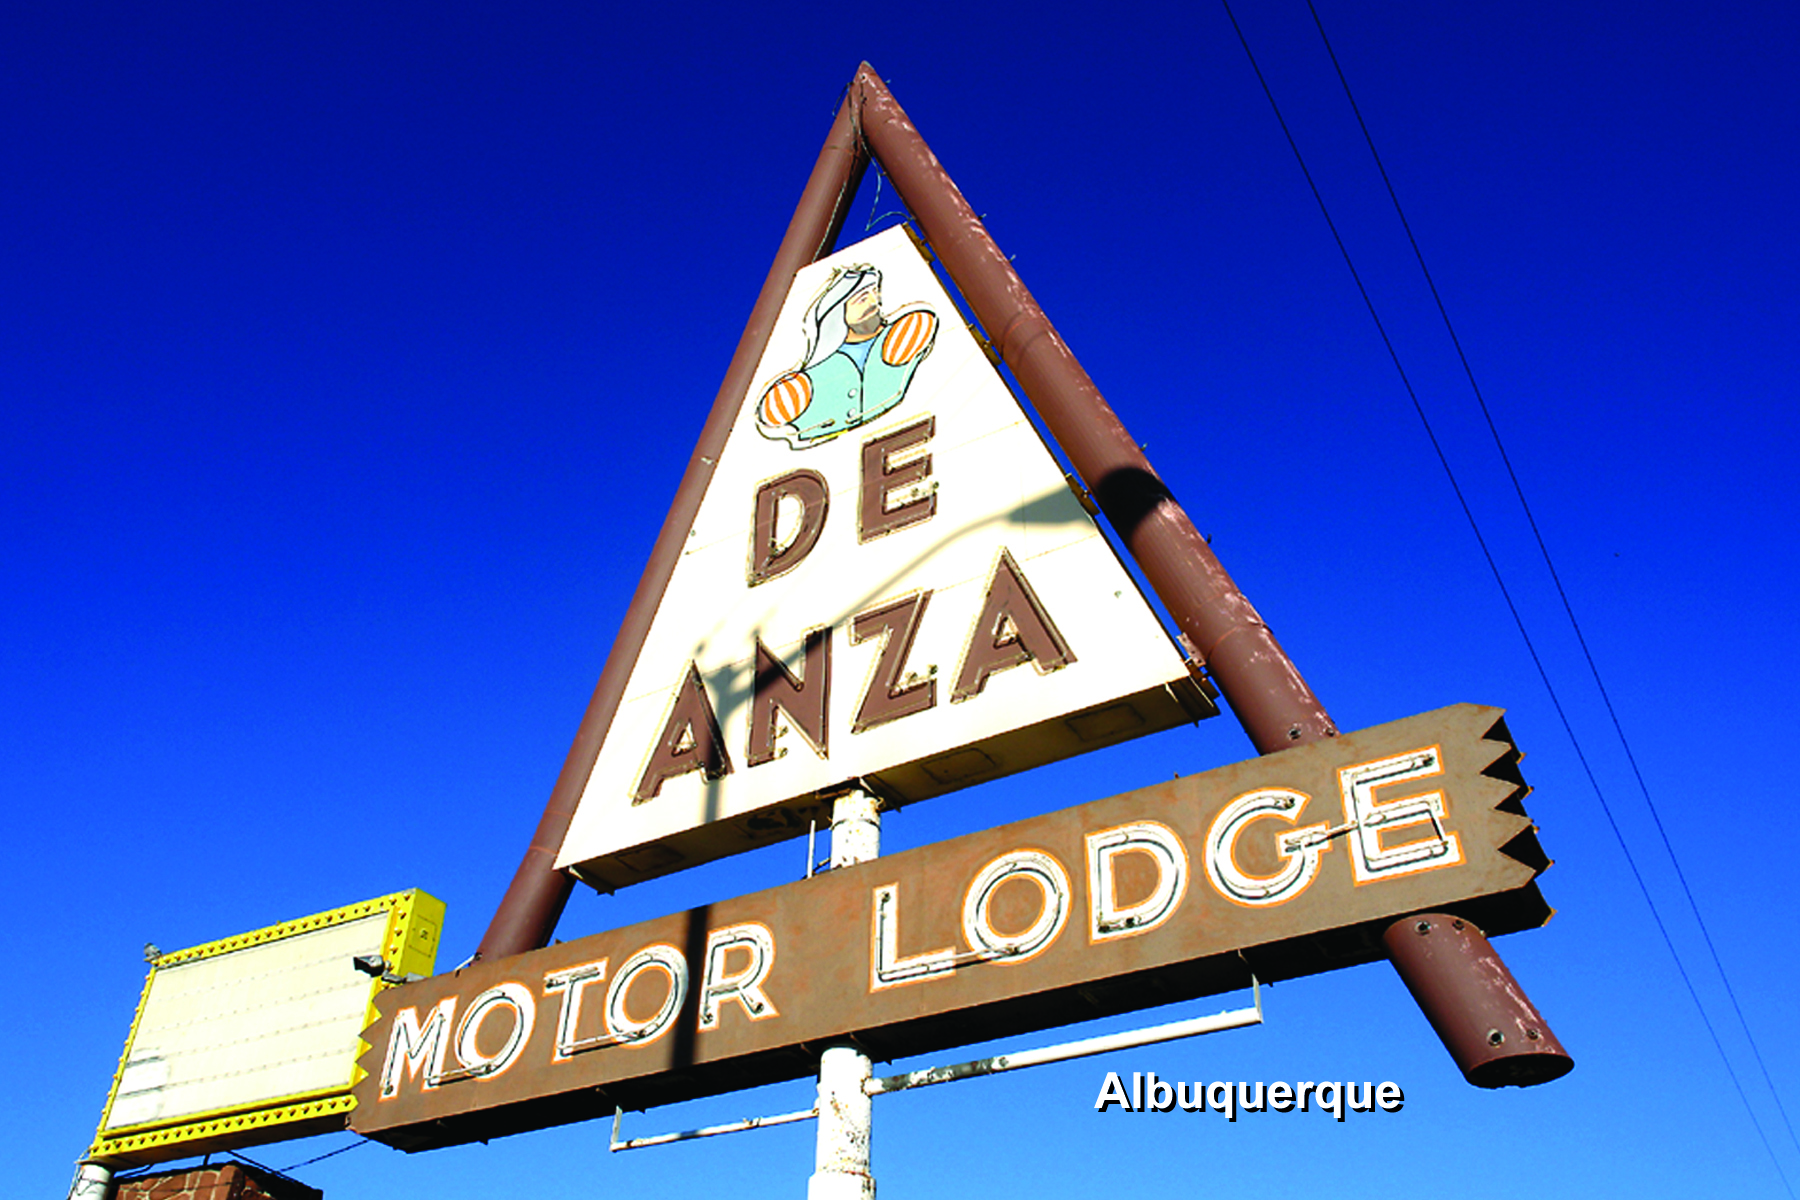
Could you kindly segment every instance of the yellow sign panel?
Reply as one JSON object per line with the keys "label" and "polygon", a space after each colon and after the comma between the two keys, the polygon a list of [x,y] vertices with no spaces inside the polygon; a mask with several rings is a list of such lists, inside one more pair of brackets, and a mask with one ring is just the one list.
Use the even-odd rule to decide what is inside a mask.
{"label": "yellow sign panel", "polygon": [[362,1074],[354,1062],[364,1048],[358,1034],[375,1017],[374,996],[397,981],[432,974],[444,912],[443,902],[416,889],[367,901],[154,958],[89,1158],[115,1165],[134,1165],[341,1129],[354,1102],[350,1091]]}

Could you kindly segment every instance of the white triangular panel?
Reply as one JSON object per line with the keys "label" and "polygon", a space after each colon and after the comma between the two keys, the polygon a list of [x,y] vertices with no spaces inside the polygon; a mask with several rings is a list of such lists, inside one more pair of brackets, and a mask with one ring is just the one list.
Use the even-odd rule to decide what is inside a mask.
{"label": "white triangular panel", "polygon": [[[1211,714],[1174,646],[905,231],[893,228],[799,272],[603,743],[557,862],[602,887],[632,882],[805,830],[819,792],[862,778],[893,801],[921,798]],[[805,637],[828,627],[829,676],[822,755],[782,707],[774,721],[776,757],[751,765],[755,647],[759,638],[814,699],[821,681],[805,669]],[[879,668],[889,641],[873,614],[926,594],[903,670],[890,681]],[[778,555],[795,542],[807,487],[828,497],[811,550]],[[758,492],[799,471],[811,474],[772,509],[758,539]],[[977,629],[995,588],[1012,595],[1030,631],[1005,618]],[[696,671],[717,724],[719,748],[704,720],[691,721]],[[879,272],[879,329],[870,313],[868,266]],[[969,655],[996,667],[970,686]],[[1039,652],[1054,641],[1067,655]]]}

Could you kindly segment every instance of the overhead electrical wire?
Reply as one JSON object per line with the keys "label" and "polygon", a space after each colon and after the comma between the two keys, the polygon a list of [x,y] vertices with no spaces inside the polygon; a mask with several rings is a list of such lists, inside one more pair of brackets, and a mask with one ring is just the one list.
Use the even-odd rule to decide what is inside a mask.
{"label": "overhead electrical wire", "polygon": [[372,1143],[365,1139],[359,1138],[358,1140],[342,1146],[338,1148],[280,1169],[278,1173],[283,1174],[288,1174],[298,1169],[336,1156]]}
{"label": "overhead electrical wire", "polygon": [[[1660,934],[1742,1103],[1789,1197],[1795,1197],[1795,1192],[1756,1113],[1742,1082],[1728,1055],[1726,1054],[1722,1041],[1699,996],[1692,979],[1676,947],[1650,890],[1640,870],[1538,652],[1507,585],[1500,568],[1483,534],[1450,463],[1332,216],[1228,0],[1221,0],[1227,16],[1340,252],[1444,471],[1450,485],[1526,646],[1529,654],[1567,736],[1568,736],[1585,775],[1594,791],[1604,815],[1623,854],[1641,894],[1642,894]],[[1786,1121],[1786,1113],[1777,1096],[1777,1106]],[[1712,945],[1710,937],[1706,938],[1709,949]],[[1485,402],[1481,405],[1485,415],[1487,413]],[[1691,891],[1688,892],[1689,902],[1693,903]],[[1656,827],[1661,831],[1662,825],[1659,819]],[[1438,295],[1434,285],[1432,289],[1434,297]],[[1322,37],[1324,33],[1322,23],[1319,24]],[[1518,486],[1516,475],[1513,476],[1515,487]],[[1669,845],[1665,832],[1664,837],[1665,846]],[[1318,23],[1316,10],[1313,11],[1314,19]],[[1363,126],[1365,136],[1368,137],[1366,125]],[[1489,417],[1490,430],[1495,429]],[[1523,502],[1522,488],[1518,494]],[[1342,82],[1343,76],[1340,67],[1339,75]],[[1757,1055],[1759,1064],[1762,1062],[1760,1054]],[[1308,0],[1308,7],[1312,9],[1311,0]],[[1511,473],[1511,466],[1508,460],[1508,471]],[[1635,759],[1632,760],[1633,768],[1636,769]],[[1544,546],[1540,535],[1540,548]],[[1536,526],[1534,521],[1532,527],[1535,533]],[[1589,656],[1590,667],[1592,667],[1592,658]],[[1383,170],[1384,181],[1388,178]],[[1464,358],[1464,365],[1467,368],[1467,360]],[[1610,713],[1613,707],[1607,704]],[[1686,889],[1685,877],[1682,886]],[[1721,976],[1723,977],[1723,969],[1720,966]],[[1370,138],[1371,151],[1374,148]],[[1413,246],[1417,252],[1416,240]],[[1677,874],[1681,875],[1677,864]],[[1788,1127],[1792,1137],[1792,1127]],[[1390,182],[1389,190],[1393,194]],[[1440,299],[1440,311],[1443,311]],[[1695,915],[1698,917],[1698,908]]]}
{"label": "overhead electrical wire", "polygon": [[1335,71],[1451,340],[1533,536],[1638,786],[1722,984],[1792,1142],[1799,1151],[1800,1142],[1746,1018],[1647,783],[1600,672],[1484,396],[1390,178],[1312,0],[1306,2]]}

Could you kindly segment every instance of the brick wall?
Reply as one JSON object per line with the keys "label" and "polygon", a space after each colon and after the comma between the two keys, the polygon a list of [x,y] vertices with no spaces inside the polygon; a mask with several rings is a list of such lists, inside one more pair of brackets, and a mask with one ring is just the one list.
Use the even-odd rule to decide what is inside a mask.
{"label": "brick wall", "polygon": [[286,1177],[235,1162],[180,1171],[158,1172],[122,1180],[117,1185],[114,1200],[322,1200],[323,1193]]}

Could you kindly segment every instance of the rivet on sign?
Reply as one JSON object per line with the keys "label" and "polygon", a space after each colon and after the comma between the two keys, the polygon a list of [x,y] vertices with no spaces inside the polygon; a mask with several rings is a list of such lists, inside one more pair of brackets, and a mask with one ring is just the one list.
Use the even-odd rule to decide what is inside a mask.
{"label": "rivet on sign", "polygon": [[1505,1035],[1497,1029],[1491,1029],[1487,1036],[1488,1043],[1492,1046],[1499,1046],[1505,1041]]}
{"label": "rivet on sign", "polygon": [[1422,920],[1416,924],[1416,932],[1421,935],[1428,934],[1432,927],[1430,921]]}
{"label": "rivet on sign", "polygon": [[1288,736],[1290,740],[1298,740],[1301,736],[1301,728],[1297,725],[1290,728],[1288,732]]}
{"label": "rivet on sign", "polygon": [[1461,919],[1455,919],[1453,922],[1453,928],[1459,931],[1465,928],[1465,922]]}
{"label": "rivet on sign", "polygon": [[1541,1036],[1540,1031],[1535,1028],[1528,1028],[1526,1031],[1527,1038],[1531,1040],[1539,1040]]}

